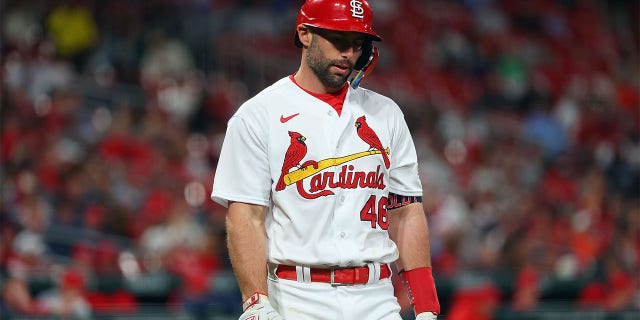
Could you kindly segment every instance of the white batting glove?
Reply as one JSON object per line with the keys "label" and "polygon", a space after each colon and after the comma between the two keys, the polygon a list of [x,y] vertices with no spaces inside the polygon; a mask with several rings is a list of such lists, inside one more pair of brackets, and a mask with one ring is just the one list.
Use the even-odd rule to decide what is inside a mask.
{"label": "white batting glove", "polygon": [[431,312],[422,312],[416,316],[415,320],[435,320],[437,319],[437,315]]}
{"label": "white batting glove", "polygon": [[267,296],[260,293],[256,293],[249,298],[243,304],[244,313],[240,316],[239,320],[285,320],[271,305]]}

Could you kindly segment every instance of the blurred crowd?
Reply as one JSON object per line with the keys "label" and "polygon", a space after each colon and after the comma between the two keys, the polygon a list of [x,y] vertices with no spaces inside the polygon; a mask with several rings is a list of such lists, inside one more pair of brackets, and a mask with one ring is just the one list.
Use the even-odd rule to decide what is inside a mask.
{"label": "blurred crowd", "polygon": [[[240,301],[225,250],[224,209],[208,199],[227,120],[244,100],[278,79],[296,71],[300,50],[293,46],[294,21],[301,1],[267,0],[144,0],[1,1],[0,186],[0,316],[54,316],[89,319],[97,315],[136,314],[148,306],[162,306],[170,312],[203,319],[214,313],[238,315]],[[446,319],[525,318],[528,313],[543,314],[559,303],[560,312],[638,312],[640,305],[640,9],[638,1],[556,0],[526,1],[498,0],[372,0],[376,32],[382,35],[380,63],[362,85],[394,98],[404,111],[418,150],[424,187],[425,211],[430,223],[434,274]],[[411,312],[402,286],[396,286],[402,307]]]}

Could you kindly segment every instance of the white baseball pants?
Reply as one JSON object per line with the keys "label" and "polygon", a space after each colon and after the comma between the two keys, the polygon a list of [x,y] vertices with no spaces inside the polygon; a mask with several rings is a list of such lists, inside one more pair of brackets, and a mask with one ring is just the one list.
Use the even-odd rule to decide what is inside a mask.
{"label": "white baseball pants", "polygon": [[268,293],[271,304],[286,320],[401,320],[399,303],[394,295],[394,289],[390,278],[380,280],[376,283],[352,285],[340,285],[336,286],[326,283],[311,282],[305,283],[294,280],[276,279],[269,277],[268,282]]}

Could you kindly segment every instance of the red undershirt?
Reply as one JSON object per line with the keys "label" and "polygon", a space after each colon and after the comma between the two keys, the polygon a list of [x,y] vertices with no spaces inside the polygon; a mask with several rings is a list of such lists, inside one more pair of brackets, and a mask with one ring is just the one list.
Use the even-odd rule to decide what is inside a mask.
{"label": "red undershirt", "polygon": [[288,77],[299,87],[306,92],[315,97],[325,102],[335,109],[339,116],[341,113],[348,88],[348,86],[346,83],[340,91],[334,93],[320,94],[312,92],[300,86],[295,79],[293,74]]}

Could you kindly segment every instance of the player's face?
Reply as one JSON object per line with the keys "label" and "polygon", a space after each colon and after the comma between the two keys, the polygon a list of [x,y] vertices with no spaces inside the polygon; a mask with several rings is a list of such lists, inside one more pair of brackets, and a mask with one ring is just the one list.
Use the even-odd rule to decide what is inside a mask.
{"label": "player's face", "polygon": [[364,39],[362,35],[354,32],[339,32],[319,29],[315,29],[312,39],[305,56],[306,63],[322,83],[325,86],[329,88],[341,88],[347,80],[353,68],[355,62],[362,52],[362,46]]}

